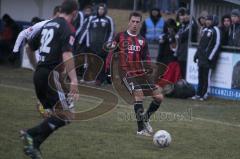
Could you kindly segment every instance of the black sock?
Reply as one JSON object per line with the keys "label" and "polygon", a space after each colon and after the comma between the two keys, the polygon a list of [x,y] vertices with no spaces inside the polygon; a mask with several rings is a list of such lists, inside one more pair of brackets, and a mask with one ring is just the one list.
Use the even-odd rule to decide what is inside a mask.
{"label": "black sock", "polygon": [[135,101],[134,104],[134,108],[136,116],[138,128],[138,131],[140,131],[144,129],[143,120],[142,112],[143,113],[144,112],[143,103],[142,101]]}
{"label": "black sock", "polygon": [[[48,136],[54,132],[54,131],[63,126],[67,123],[59,118],[53,116],[46,119],[39,125],[33,128],[28,130],[29,135],[33,137],[34,139],[34,144],[35,148],[39,148],[42,143],[46,140]],[[36,135],[37,133],[37,137]]]}
{"label": "black sock", "polygon": [[153,100],[150,104],[148,109],[146,113],[145,119],[148,120],[149,120],[152,114],[157,111],[160,106],[161,102],[160,102]]}

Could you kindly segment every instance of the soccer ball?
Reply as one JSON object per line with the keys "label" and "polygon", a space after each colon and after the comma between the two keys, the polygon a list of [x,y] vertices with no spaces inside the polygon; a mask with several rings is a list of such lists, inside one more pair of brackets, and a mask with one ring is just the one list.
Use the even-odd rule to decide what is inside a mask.
{"label": "soccer ball", "polygon": [[167,131],[163,130],[160,130],[156,132],[153,137],[153,142],[155,146],[156,144],[156,146],[161,148],[168,147],[170,145],[171,141],[171,136]]}

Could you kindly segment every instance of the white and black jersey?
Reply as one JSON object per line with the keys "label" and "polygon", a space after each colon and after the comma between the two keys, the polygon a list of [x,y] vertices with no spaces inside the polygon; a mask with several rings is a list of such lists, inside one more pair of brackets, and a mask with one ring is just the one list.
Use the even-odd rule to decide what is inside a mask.
{"label": "white and black jersey", "polygon": [[13,47],[13,52],[19,52],[19,49],[23,41],[28,40],[34,37],[35,34],[41,30],[44,25],[49,21],[51,20],[44,20],[46,21],[42,21],[38,23],[37,23],[34,25],[28,28],[21,31],[18,36],[15,42],[14,49]]}
{"label": "white and black jersey", "polygon": [[114,30],[114,26],[112,18],[108,16],[101,16],[103,17],[97,16],[92,16],[89,20],[86,31],[85,32],[83,35],[84,37],[86,34],[86,43],[89,48],[90,46],[91,51],[94,53],[101,55],[103,48],[102,50],[104,43],[109,42],[110,42],[113,40]]}
{"label": "white and black jersey", "polygon": [[74,26],[76,30],[76,34],[75,32],[76,36],[78,36],[82,29],[84,22],[84,14],[80,11],[79,11],[77,16],[73,23]]}
{"label": "white and black jersey", "polygon": [[198,65],[201,66],[207,67],[211,67],[216,64],[216,60],[215,59],[217,56],[219,52],[221,41],[221,36],[220,31],[218,27],[214,26],[214,27],[205,28],[203,31],[203,34],[200,40],[198,48],[195,56],[198,60]]}
{"label": "white and black jersey", "polygon": [[42,30],[37,33],[29,42],[29,46],[34,50],[39,49],[41,57],[37,67],[47,67],[48,69],[52,69],[62,62],[62,53],[70,51],[71,53],[73,50],[73,46],[75,38],[74,29],[74,27],[63,18],[62,17],[58,17],[46,23],[42,28]]}

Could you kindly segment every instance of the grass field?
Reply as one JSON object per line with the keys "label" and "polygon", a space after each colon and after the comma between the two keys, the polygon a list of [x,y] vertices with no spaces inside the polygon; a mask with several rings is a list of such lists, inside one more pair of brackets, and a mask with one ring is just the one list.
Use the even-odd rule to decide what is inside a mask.
{"label": "grass field", "polygon": [[[59,130],[46,141],[42,146],[42,150],[44,158],[61,159],[97,159],[101,158],[108,159],[156,159],[160,158],[165,159],[227,159],[239,159],[240,153],[240,120],[239,116],[240,112],[239,102],[216,99],[211,99],[205,102],[201,102],[189,100],[169,99],[165,99],[160,109],[154,117],[152,124],[155,130],[164,129],[170,132],[173,140],[170,147],[164,149],[160,149],[154,146],[151,137],[138,137],[135,135],[136,131],[136,126],[131,106],[125,104],[120,100],[119,104],[113,111],[95,119],[87,121],[75,122]],[[0,75],[1,79],[0,86],[0,121],[1,127],[0,142],[0,159],[26,159],[22,152],[22,144],[18,136],[18,131],[22,128],[27,128],[32,126],[41,121],[41,116],[37,113],[35,108],[36,100],[32,84],[32,72],[22,69],[4,67],[0,67]],[[93,97],[81,96],[81,100],[77,104],[77,109],[81,110],[93,108],[100,100]],[[145,104],[149,103],[151,99],[148,99]],[[108,85],[105,89],[111,90]]]}
{"label": "grass field", "polygon": [[[230,101],[211,98],[209,101],[203,102],[189,100],[171,99],[165,99],[158,111],[151,122],[155,130],[164,129],[171,133],[173,140],[169,148],[161,149],[154,146],[151,137],[136,137],[136,125],[132,107],[120,100],[116,108],[112,111],[95,119],[87,121],[75,122],[61,129],[51,136],[42,146],[43,158],[48,159],[144,159],[239,159],[240,153],[240,120],[239,116],[240,112],[240,106],[239,101]],[[18,136],[18,131],[23,128],[28,128],[33,126],[42,120],[40,116],[35,109],[36,99],[32,83],[32,72],[27,70],[0,66],[0,123],[1,127],[0,140],[0,159],[25,159],[22,150],[22,144]],[[80,101],[76,104],[77,110],[83,110],[90,109],[96,106],[102,100],[94,97],[82,95]],[[129,11],[110,10],[109,14],[115,17],[117,32],[125,28]],[[111,85],[103,88],[112,91]],[[145,106],[150,102],[150,99],[146,99]]]}

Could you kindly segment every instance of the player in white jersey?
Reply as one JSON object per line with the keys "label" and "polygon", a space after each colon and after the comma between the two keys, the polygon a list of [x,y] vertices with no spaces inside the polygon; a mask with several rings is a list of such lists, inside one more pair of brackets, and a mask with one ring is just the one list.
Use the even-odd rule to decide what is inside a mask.
{"label": "player in white jersey", "polygon": [[[46,20],[39,22],[32,26],[20,32],[15,42],[14,48],[13,51],[13,56],[19,54],[20,48],[23,41],[27,40],[27,41],[33,38],[38,31],[49,21],[51,20],[49,19],[50,20]],[[27,47],[27,51],[26,51],[28,55],[29,60],[33,67],[35,67],[37,62],[36,63],[36,59],[38,62],[38,57],[32,56],[35,54],[32,54],[28,53],[32,50],[28,50],[29,48]],[[37,102],[37,109],[39,112],[43,117],[48,116],[48,112],[42,108],[44,107],[39,103],[41,102]],[[52,19],[53,19],[59,16],[61,10],[60,6],[56,6],[53,11],[53,14]],[[37,55],[35,56],[38,56],[38,52]]]}
{"label": "player in white jersey", "polygon": [[[18,53],[21,45],[24,40],[28,40],[34,37],[34,36],[49,20],[45,20],[40,22],[32,26],[20,32],[15,42],[14,48],[13,49],[13,53]],[[52,18],[58,17],[58,16],[60,12],[60,6],[56,6],[54,9]]]}

